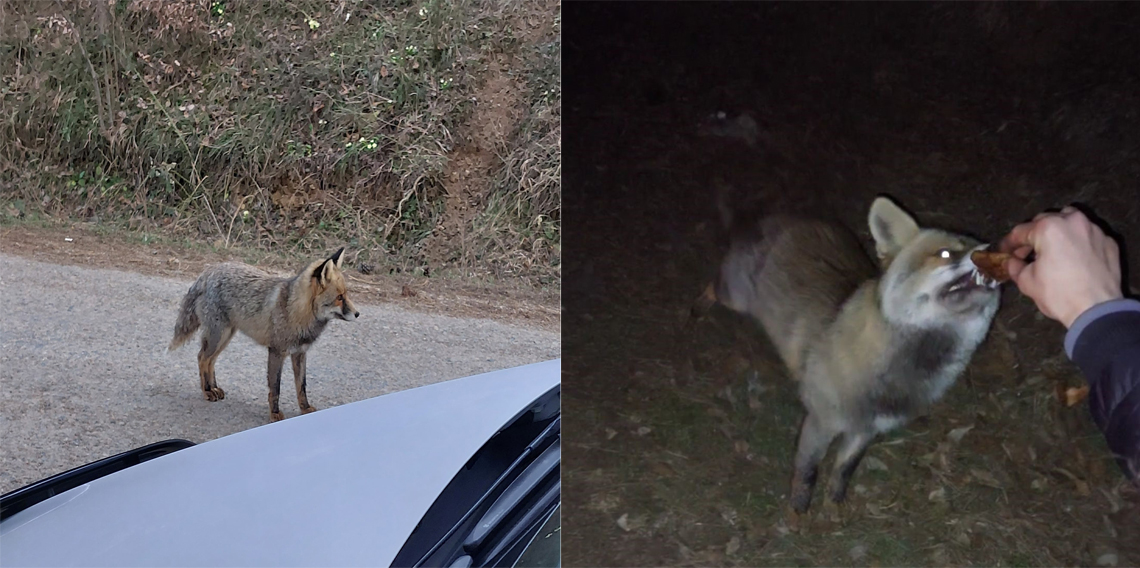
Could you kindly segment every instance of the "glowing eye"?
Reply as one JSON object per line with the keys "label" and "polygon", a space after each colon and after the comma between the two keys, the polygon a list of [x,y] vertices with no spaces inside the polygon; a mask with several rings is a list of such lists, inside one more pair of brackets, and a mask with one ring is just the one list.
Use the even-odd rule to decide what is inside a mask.
{"label": "glowing eye", "polygon": [[951,251],[948,249],[941,249],[939,252],[939,256],[943,259],[947,259],[951,258]]}

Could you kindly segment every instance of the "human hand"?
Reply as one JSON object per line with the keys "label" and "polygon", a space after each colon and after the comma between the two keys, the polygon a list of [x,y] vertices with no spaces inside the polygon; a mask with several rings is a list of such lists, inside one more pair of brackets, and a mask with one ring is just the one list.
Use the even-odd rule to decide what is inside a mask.
{"label": "human hand", "polygon": [[[1066,207],[1059,213],[1041,213],[1030,222],[1016,226],[1001,242],[999,250],[1013,255],[1004,265],[1012,280],[1023,294],[1030,297],[1044,315],[1061,323],[1068,329],[1078,316],[1096,304],[1123,297],[1121,286],[1121,272],[1118,245],[1080,211],[1072,207]],[[1029,263],[1025,260],[1031,252],[1036,252],[1036,261]]]}

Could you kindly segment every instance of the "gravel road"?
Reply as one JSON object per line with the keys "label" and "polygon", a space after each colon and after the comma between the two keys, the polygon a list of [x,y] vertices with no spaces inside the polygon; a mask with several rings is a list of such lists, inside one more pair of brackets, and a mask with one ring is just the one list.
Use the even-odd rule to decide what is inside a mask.
{"label": "gravel road", "polygon": [[[191,282],[110,270],[48,264],[0,254],[0,291],[5,309],[0,322],[0,492],[6,492],[47,476],[110,455],[164,439],[183,438],[198,443],[269,423],[265,350],[239,333],[216,363],[218,383],[227,395],[223,401],[208,403],[199,391],[195,340],[175,352],[167,352],[178,304]],[[362,315],[356,322],[332,321],[308,355],[308,397],[320,409],[450,379],[560,357],[560,334],[483,320],[427,315],[389,306],[356,304]],[[282,378],[281,407],[287,419],[299,413],[288,363]]]}

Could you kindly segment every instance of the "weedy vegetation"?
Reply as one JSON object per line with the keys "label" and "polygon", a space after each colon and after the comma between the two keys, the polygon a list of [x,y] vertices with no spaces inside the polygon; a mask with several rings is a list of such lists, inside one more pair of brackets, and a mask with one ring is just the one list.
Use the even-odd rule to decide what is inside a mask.
{"label": "weedy vegetation", "polygon": [[[299,0],[295,2],[183,0],[0,0],[0,210],[8,217],[30,214],[56,219],[83,220],[204,240],[220,247],[248,246],[307,253],[342,242],[361,253],[348,261],[403,272],[450,273],[469,278],[513,278],[549,286],[560,278],[560,4],[550,1],[524,3],[505,0]],[[489,121],[499,128],[497,137],[483,134]]]}

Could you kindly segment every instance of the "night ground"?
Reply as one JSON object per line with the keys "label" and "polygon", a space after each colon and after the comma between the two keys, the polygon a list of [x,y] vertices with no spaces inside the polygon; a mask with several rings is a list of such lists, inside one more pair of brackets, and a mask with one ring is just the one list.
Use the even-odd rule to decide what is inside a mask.
{"label": "night ground", "polygon": [[951,3],[570,4],[564,4],[564,415],[566,419],[564,561],[572,566],[695,565],[1135,565],[1140,562],[1140,501],[1124,481],[1082,404],[1071,408],[1058,402],[1056,391],[1085,382],[1062,352],[1063,327],[1039,316],[1031,302],[1009,287],[989,336],[960,380],[928,417],[876,443],[855,475],[848,502],[836,511],[824,508],[820,490],[808,518],[792,524],[785,509],[797,428],[803,413],[787,373],[756,326],[719,308],[700,320],[690,319],[690,307],[714,273],[724,243],[716,203],[717,187],[725,187],[732,209],[745,212],[819,212],[838,217],[871,243],[865,215],[874,195],[889,193],[927,224],[992,239],[1044,209],[1083,201],[1123,236],[1128,264],[1140,266],[1140,4]]}

